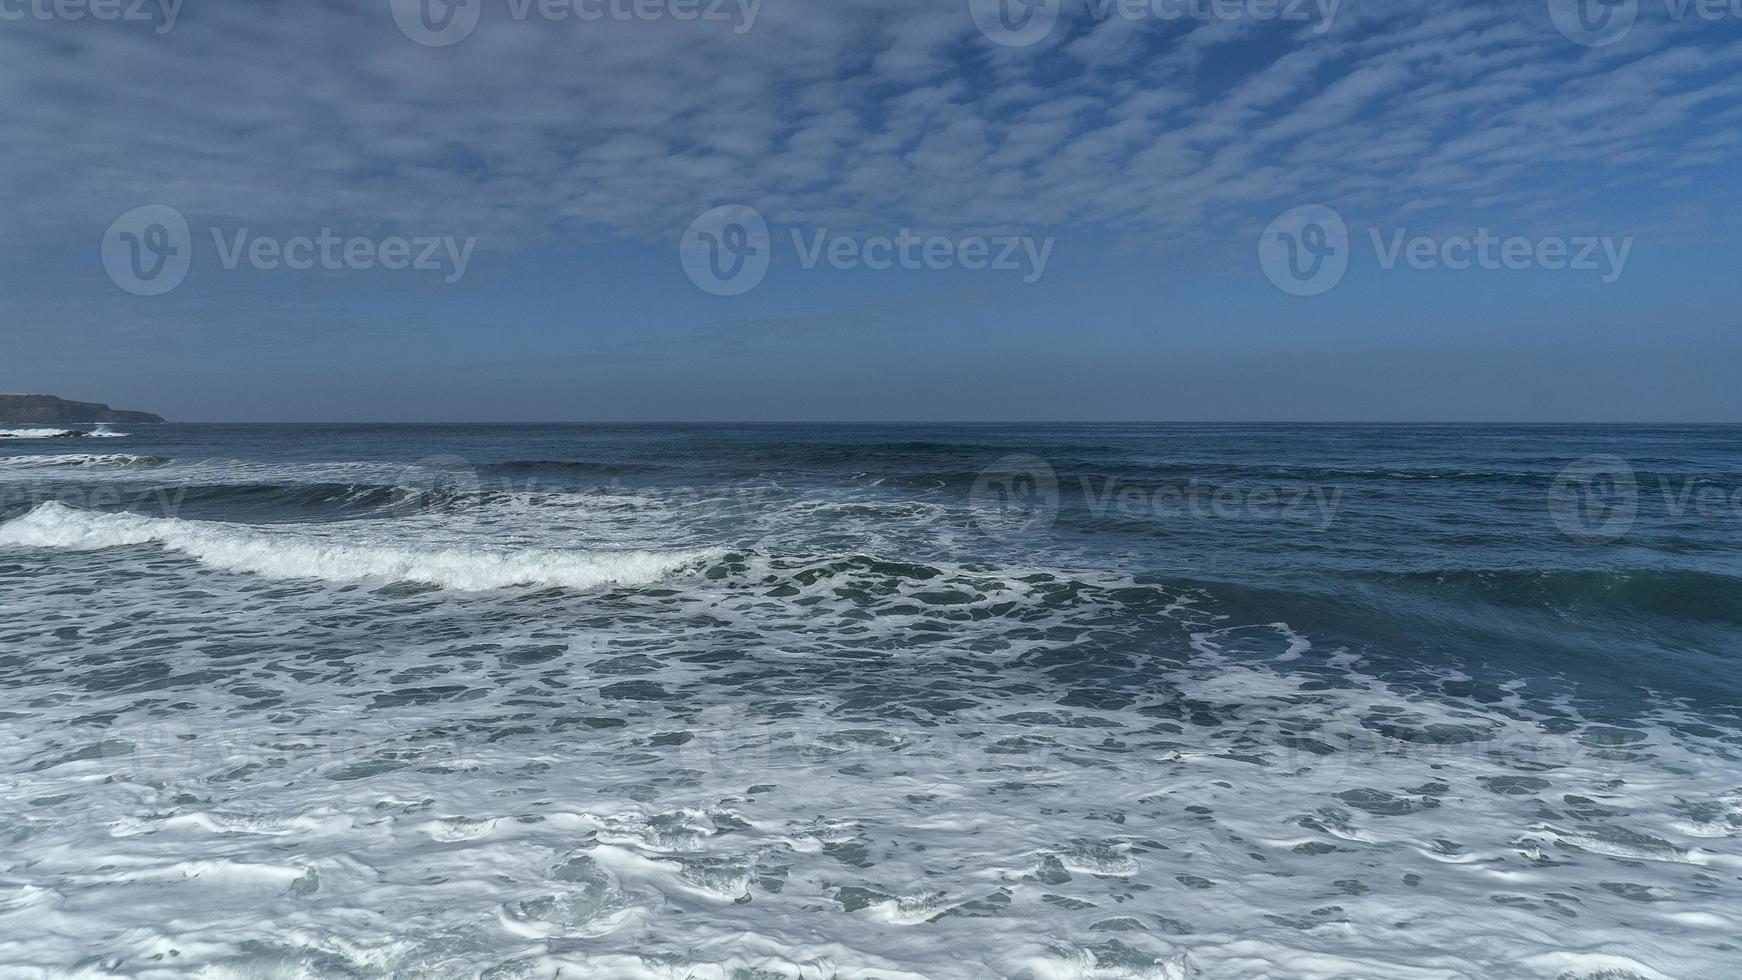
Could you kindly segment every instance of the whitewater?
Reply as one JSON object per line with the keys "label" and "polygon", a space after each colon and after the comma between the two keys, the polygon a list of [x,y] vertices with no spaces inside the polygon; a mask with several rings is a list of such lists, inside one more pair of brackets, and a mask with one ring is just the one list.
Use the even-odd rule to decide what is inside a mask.
{"label": "whitewater", "polygon": [[[66,454],[48,444],[0,462],[1,726],[0,974],[43,977],[1250,978],[1725,978],[1742,967],[1742,728],[1737,667],[1742,545],[1736,525],[1663,512],[1647,493],[1621,538],[1571,534],[1555,495],[1569,465],[1598,455],[1636,461],[1635,480],[1723,480],[1742,436],[1731,430],[1245,427],[162,427],[132,433],[126,454]],[[1290,515],[1276,500],[1337,501]],[[1204,509],[1149,507],[1202,493]]]}

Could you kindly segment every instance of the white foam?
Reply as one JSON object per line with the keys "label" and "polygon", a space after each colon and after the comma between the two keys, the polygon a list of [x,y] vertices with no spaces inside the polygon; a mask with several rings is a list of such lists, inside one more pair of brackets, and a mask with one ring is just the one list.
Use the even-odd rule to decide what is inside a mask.
{"label": "white foam", "polygon": [[42,428],[19,428],[15,429],[0,429],[0,438],[33,439],[65,437],[84,434],[73,430]]}
{"label": "white foam", "polygon": [[524,584],[586,589],[608,584],[635,585],[651,583],[714,555],[709,550],[663,553],[641,551],[597,552],[471,547],[418,547],[399,540],[359,541],[359,529],[340,525],[264,527],[85,511],[50,501],[0,527],[0,545],[82,551],[153,544],[186,554],[210,567],[278,579],[316,579],[343,583],[377,581],[422,583],[465,591],[482,591]]}
{"label": "white foam", "polygon": [[63,428],[45,428],[37,427],[0,429],[0,438],[32,439],[82,437],[119,438],[128,437],[129,433],[117,432],[101,426],[91,431]]}
{"label": "white foam", "polygon": [[29,455],[0,457],[0,466],[24,468],[48,467],[154,466],[167,462],[160,457],[134,454],[86,454]]}
{"label": "white foam", "polygon": [[[450,706],[359,712],[324,681],[294,692],[308,734],[294,741],[250,721],[151,739],[113,688],[84,692],[85,701],[40,711],[117,710],[137,745],[81,754],[78,728],[15,723],[0,756],[32,798],[76,797],[80,815],[38,816],[37,861],[18,873],[26,889],[53,881],[56,898],[0,908],[0,953],[49,972],[83,954],[82,938],[41,924],[85,920],[124,925],[105,948],[142,956],[173,945],[189,968],[266,972],[303,961],[401,975],[561,975],[620,977],[1023,977],[1033,980],[1279,976],[1332,980],[1352,976],[1722,976],[1734,886],[1714,878],[1692,889],[1694,868],[1565,838],[1541,851],[1519,846],[1534,811],[1598,795],[1623,825],[1661,834],[1668,800],[1729,786],[1721,768],[1681,777],[1704,758],[1654,732],[1650,757],[1624,761],[1586,755],[1543,771],[1489,748],[1405,758],[1367,752],[1303,764],[1277,749],[1285,700],[1308,701],[1320,722],[1355,721],[1376,708],[1442,720],[1464,709],[1420,702],[1354,673],[1348,691],[1303,689],[1300,681],[1208,656],[1182,677],[1181,695],[1228,721],[1167,736],[1196,746],[1188,762],[1106,750],[1107,728],[1049,728],[1057,742],[1002,754],[1036,728],[999,705],[944,726],[885,721],[890,738],[843,737],[837,705],[819,691],[814,709],[773,721],[724,704],[613,734],[528,731],[516,739],[429,740],[454,722]],[[1440,808],[1388,816],[1348,805],[1349,791],[1373,787],[1401,796],[1436,781]],[[1154,716],[1119,708],[1082,711],[1141,743]],[[391,933],[351,911],[360,893],[418,926]],[[648,752],[643,739],[674,721],[696,736],[670,756]],[[1551,784],[1526,796],[1494,792],[1485,779],[1533,771]],[[518,684],[499,684],[470,710],[480,720],[501,713]],[[378,755],[410,764],[361,777],[337,771]],[[420,673],[435,662],[401,654],[377,666]],[[755,732],[778,736],[770,750],[734,758]],[[1523,735],[1534,726],[1501,713],[1495,723]],[[269,901],[282,911],[264,921],[246,911]],[[587,939],[536,950],[522,940]],[[1460,849],[1468,859],[1445,864],[1436,849]],[[735,747],[708,762],[708,743]],[[584,685],[572,699],[598,702]]]}
{"label": "white foam", "polygon": [[[1710,740],[1640,719],[1640,738],[1622,742],[1511,688],[1500,703],[1469,702],[1365,675],[1361,655],[1284,623],[1224,621],[1185,594],[1074,569],[947,563],[920,547],[873,549],[862,542],[907,529],[831,512],[827,530],[855,536],[825,549],[777,502],[753,518],[790,538],[666,588],[628,595],[398,595],[355,589],[268,589],[151,551],[5,553],[2,563],[29,566],[9,600],[8,640],[32,655],[0,720],[0,769],[13,777],[19,854],[0,893],[0,962],[52,977],[97,955],[148,976],[447,975],[929,980],[1229,977],[1393,978],[1737,975],[1742,820],[1732,733]],[[0,527],[0,536],[225,551],[286,563],[310,548],[509,556],[596,554],[622,540],[676,548],[702,508],[597,506],[578,497],[570,507],[482,508],[462,533],[447,514],[341,525],[253,527],[46,510]],[[1142,684],[1081,685],[1062,653],[1096,655],[1077,639],[1120,629],[1127,595],[1146,589]],[[878,556],[926,561],[916,573],[879,568]],[[1386,731],[1449,737],[1408,742]]]}

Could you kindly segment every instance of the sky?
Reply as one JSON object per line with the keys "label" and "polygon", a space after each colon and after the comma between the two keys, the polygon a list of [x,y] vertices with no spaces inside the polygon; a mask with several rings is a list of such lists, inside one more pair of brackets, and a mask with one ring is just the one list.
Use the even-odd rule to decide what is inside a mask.
{"label": "sky", "polygon": [[1742,421],[1742,181],[1742,0],[1516,0],[1460,4],[1393,0],[377,0],[0,0],[0,391],[46,392],[194,421],[1218,421]]}

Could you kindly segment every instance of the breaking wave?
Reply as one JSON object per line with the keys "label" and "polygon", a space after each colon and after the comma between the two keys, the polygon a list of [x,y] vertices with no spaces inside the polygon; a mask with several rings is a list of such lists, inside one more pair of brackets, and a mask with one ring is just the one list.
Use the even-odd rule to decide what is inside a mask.
{"label": "breaking wave", "polygon": [[85,551],[153,544],[187,555],[212,568],[276,579],[313,579],[344,583],[375,581],[417,583],[464,591],[484,591],[520,585],[586,589],[607,585],[646,585],[715,556],[711,551],[660,553],[641,551],[600,552],[529,549],[418,547],[397,540],[357,541],[355,535],[328,534],[306,526],[274,528],[84,511],[51,501],[0,527],[0,545]]}
{"label": "breaking wave", "polygon": [[64,454],[46,455],[0,456],[0,466],[28,468],[45,467],[147,467],[164,465],[171,461],[163,457],[132,454]]}
{"label": "breaking wave", "polygon": [[0,438],[31,439],[56,438],[119,438],[126,437],[130,434],[100,428],[92,431],[58,428],[16,428],[14,429],[0,429]]}

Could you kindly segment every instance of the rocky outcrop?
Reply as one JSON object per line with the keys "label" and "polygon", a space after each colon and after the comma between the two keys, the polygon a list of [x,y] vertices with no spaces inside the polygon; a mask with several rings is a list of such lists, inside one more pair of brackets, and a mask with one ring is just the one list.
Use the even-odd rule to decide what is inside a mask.
{"label": "rocky outcrop", "polygon": [[0,423],[155,423],[165,421],[161,416],[146,412],[115,410],[104,404],[69,401],[50,395],[28,394],[0,394]]}

